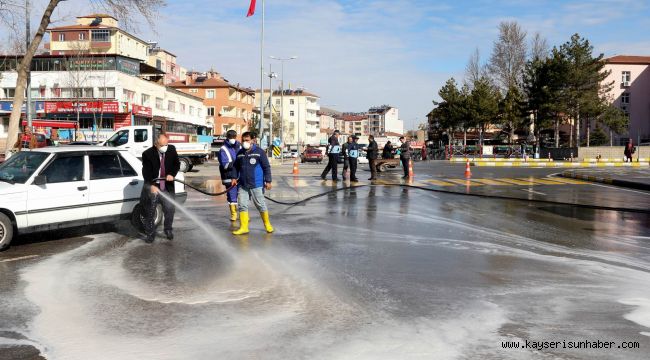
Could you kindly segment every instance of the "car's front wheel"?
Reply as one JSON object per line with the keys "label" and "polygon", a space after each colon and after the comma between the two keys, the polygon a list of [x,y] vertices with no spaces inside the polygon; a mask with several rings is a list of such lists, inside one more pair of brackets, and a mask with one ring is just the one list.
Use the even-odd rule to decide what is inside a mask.
{"label": "car's front wheel", "polygon": [[10,219],[4,214],[0,212],[0,251],[7,249],[9,246],[13,237],[13,225]]}

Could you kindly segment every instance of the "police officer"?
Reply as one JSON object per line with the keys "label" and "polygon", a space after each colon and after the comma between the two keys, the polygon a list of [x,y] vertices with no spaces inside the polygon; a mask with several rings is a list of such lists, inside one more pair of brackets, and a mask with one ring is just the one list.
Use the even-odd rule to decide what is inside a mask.
{"label": "police officer", "polygon": [[[349,158],[348,149],[349,145],[353,142],[353,140],[352,136],[348,136],[346,141],[341,147],[341,154],[344,159],[343,174],[344,179],[346,176],[346,171],[348,171],[349,167]],[[349,178],[352,179],[351,175]]]}
{"label": "police officer", "polygon": [[224,144],[220,149],[219,154],[219,167],[222,183],[225,187],[230,189],[227,192],[227,201],[229,205],[230,213],[230,221],[237,221],[237,195],[238,191],[237,187],[232,184],[232,180],[238,178],[237,170],[234,165],[237,155],[241,148],[241,144],[237,140],[237,133],[233,130],[226,131],[226,140]]}
{"label": "police officer", "polygon": [[359,146],[357,142],[358,138],[355,134],[351,137],[353,142],[348,142],[347,151],[347,155],[349,164],[350,172],[350,182],[357,182],[359,181],[356,176],[356,172],[357,168],[359,152]]}
{"label": "police officer", "polygon": [[326,153],[328,156],[328,163],[321,175],[321,179],[325,180],[328,173],[331,168],[332,174],[332,180],[337,182],[337,171],[338,161],[341,150],[338,138],[340,133],[339,130],[335,130],[333,134],[328,141],[328,145],[326,149]]}
{"label": "police officer", "polygon": [[371,177],[367,180],[376,180],[376,171],[377,173],[376,165],[376,161],[378,157],[378,145],[374,139],[374,135],[369,135],[368,140],[369,138],[369,144],[366,148],[366,156],[369,161],[369,165],[371,173]]}
{"label": "police officer", "polygon": [[400,159],[402,163],[403,167],[404,174],[403,178],[408,180],[409,176],[409,166],[411,159],[411,152],[410,141],[405,139],[403,136],[399,138],[400,144],[401,142],[400,149]]}
{"label": "police officer", "polygon": [[[157,204],[161,203],[163,208],[164,218],[164,233],[169,240],[173,239],[173,234],[172,229],[175,210],[174,204],[164,198],[160,193],[164,192],[166,196],[174,199],[175,195],[174,179],[180,168],[180,162],[174,145],[168,145],[168,137],[163,133],[158,133],[153,147],[150,148],[143,152],[142,157],[142,171],[144,182],[141,197],[141,202],[144,212],[145,218],[144,225],[147,243],[152,243],[155,238],[155,217]],[[153,181],[158,178],[163,178],[166,180],[159,180]]]}

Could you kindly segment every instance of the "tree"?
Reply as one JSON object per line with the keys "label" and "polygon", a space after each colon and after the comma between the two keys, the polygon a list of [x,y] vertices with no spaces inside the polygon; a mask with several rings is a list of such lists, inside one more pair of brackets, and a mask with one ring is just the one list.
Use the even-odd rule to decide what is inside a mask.
{"label": "tree", "polygon": [[530,52],[530,57],[531,61],[544,59],[549,56],[549,47],[546,39],[537,31],[533,36],[531,41]]}
{"label": "tree", "polygon": [[438,106],[434,111],[435,115],[440,121],[440,127],[449,131],[450,135],[449,140],[450,144],[455,130],[464,128],[465,115],[464,104],[464,94],[460,91],[454,78],[450,78],[439,91],[438,94],[442,101],[433,103]]}
{"label": "tree", "polygon": [[601,127],[597,126],[596,127],[591,139],[592,145],[597,146],[601,146],[606,144],[607,142],[607,136],[606,134]]}
{"label": "tree", "polygon": [[483,77],[487,77],[487,73],[486,66],[481,64],[480,53],[477,47],[472,55],[471,55],[467,65],[466,66],[465,79],[465,83],[471,86],[475,83],[479,81]]}
{"label": "tree", "polygon": [[600,123],[606,126],[609,130],[610,147],[613,145],[613,133],[620,134],[626,130],[628,126],[629,122],[629,118],[623,110],[617,107],[610,105],[604,110],[599,119]]}
{"label": "tree", "polygon": [[[10,118],[6,152],[10,150],[13,145],[16,141],[18,136],[21,111],[25,96],[27,76],[33,58],[45,34],[47,28],[51,22],[51,18],[54,10],[58,7],[62,0],[49,0],[42,14],[40,22],[24,55],[17,67],[18,74],[12,112]],[[133,14],[138,11],[152,26],[154,19],[154,15],[158,8],[165,5],[165,0],[93,0],[94,5],[108,12],[110,12],[123,21],[126,27],[130,26],[128,21],[133,20]],[[0,18],[5,19],[8,17],[17,17],[21,4],[13,0],[0,0]]]}
{"label": "tree", "polygon": [[467,109],[473,125],[477,126],[480,131],[480,144],[483,145],[483,138],[486,128],[497,118],[499,111],[500,94],[487,77],[483,76],[474,82],[472,89],[467,100]]}

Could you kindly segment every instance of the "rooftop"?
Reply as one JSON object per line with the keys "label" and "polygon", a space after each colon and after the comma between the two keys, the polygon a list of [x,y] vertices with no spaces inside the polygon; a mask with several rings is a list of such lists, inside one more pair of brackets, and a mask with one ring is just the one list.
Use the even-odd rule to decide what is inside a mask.
{"label": "rooftop", "polygon": [[92,14],[83,16],[79,16],[76,18],[111,18],[115,20],[119,20],[118,19],[108,14],[96,13],[97,14]]}
{"label": "rooftop", "polygon": [[618,64],[631,64],[650,65],[650,56],[642,56],[620,55],[615,56],[604,59],[607,63]]}

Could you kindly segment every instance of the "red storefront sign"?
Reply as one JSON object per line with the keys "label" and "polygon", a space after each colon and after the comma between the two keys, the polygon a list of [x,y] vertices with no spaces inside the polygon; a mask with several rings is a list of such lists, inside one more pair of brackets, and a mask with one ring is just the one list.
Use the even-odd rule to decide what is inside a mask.
{"label": "red storefront sign", "polygon": [[131,110],[134,115],[142,116],[147,117],[152,117],[152,108],[133,104],[131,104]]}
{"label": "red storefront sign", "polygon": [[98,101],[82,101],[78,102],[45,102],[45,113],[76,113],[78,108],[80,113],[120,113],[120,109],[119,102],[113,101],[104,102]]}

